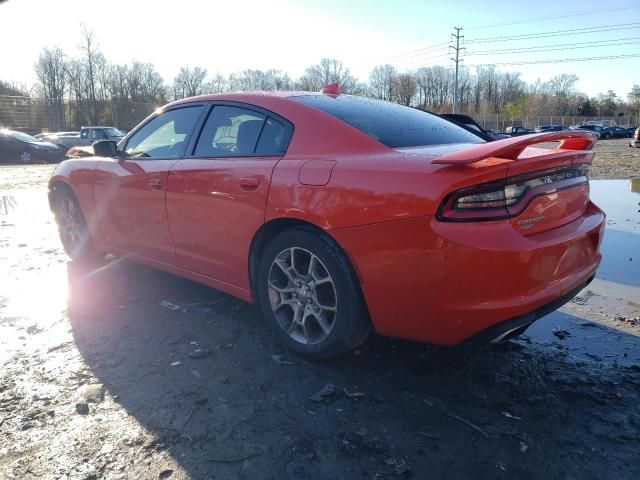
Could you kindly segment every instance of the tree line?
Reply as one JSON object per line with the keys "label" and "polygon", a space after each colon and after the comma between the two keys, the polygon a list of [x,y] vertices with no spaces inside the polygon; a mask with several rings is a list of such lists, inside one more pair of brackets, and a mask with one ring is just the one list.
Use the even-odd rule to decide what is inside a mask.
{"label": "tree line", "polygon": [[[34,65],[38,84],[29,90],[0,81],[0,95],[22,95],[45,99],[50,124],[59,126],[104,123],[119,123],[129,129],[154,107],[176,99],[203,94],[243,90],[298,90],[317,91],[330,82],[339,82],[343,93],[362,95],[442,113],[451,112],[454,93],[454,77],[452,69],[442,66],[429,66],[401,73],[392,65],[379,65],[373,68],[366,82],[359,81],[339,59],[324,58],[317,64],[307,67],[299,78],[293,79],[285,72],[273,69],[266,70],[248,69],[225,76],[219,73],[211,74],[204,67],[182,67],[174,78],[167,84],[152,63],[138,62],[121,65],[109,62],[101,52],[93,32],[82,26],[82,41],[75,57],[56,47],[43,49]],[[578,76],[571,74],[560,74],[547,81],[525,82],[517,72],[503,72],[492,66],[479,66],[474,69],[462,68],[459,75],[458,90],[458,110],[472,114],[499,113],[515,119],[527,116],[596,116],[635,115],[640,112],[640,85],[635,85],[625,100],[611,90],[591,98],[575,90]]]}

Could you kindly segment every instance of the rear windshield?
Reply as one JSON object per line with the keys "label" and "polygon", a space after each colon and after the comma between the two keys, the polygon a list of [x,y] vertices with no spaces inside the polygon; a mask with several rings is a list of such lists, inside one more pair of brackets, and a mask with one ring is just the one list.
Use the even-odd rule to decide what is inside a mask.
{"label": "rear windshield", "polygon": [[291,98],[296,101],[315,108],[338,118],[377,140],[390,148],[395,148],[454,143],[484,143],[484,140],[463,128],[448,121],[438,116],[424,111],[379,100],[345,95],[340,95],[335,97],[323,95],[305,95]]}

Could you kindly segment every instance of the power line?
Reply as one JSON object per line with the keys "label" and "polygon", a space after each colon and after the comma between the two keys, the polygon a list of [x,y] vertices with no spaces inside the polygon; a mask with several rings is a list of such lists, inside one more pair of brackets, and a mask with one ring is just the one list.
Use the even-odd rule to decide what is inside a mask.
{"label": "power line", "polygon": [[485,64],[476,64],[468,65],[468,67],[491,66],[527,65],[542,64],[567,63],[589,61],[593,61],[613,59],[631,58],[640,57],[640,53],[636,54],[615,55],[605,56],[586,57],[578,58],[552,59],[515,62],[489,63]]}
{"label": "power line", "polygon": [[379,61],[389,60],[394,59],[401,57],[413,55],[417,53],[424,53],[434,49],[436,47],[441,47],[439,50],[444,46],[446,47],[449,43],[448,41],[413,50],[395,55],[380,58]]}
{"label": "power line", "polygon": [[417,63],[432,62],[441,59],[443,59],[450,56],[450,52],[445,53],[431,57],[424,57],[398,61],[393,63],[395,64],[405,66],[409,66],[413,65]]}
{"label": "power line", "polygon": [[613,40],[608,40],[593,42],[580,42],[571,44],[562,44],[542,46],[536,46],[502,50],[494,50],[471,52],[467,52],[467,56],[492,55],[497,55],[519,53],[532,53],[552,51],[563,50],[569,50],[589,48],[596,48],[612,46],[620,46],[634,44],[640,42],[640,38],[636,37],[637,38],[625,38]]}
{"label": "power line", "polygon": [[624,30],[640,28],[640,22],[635,22],[633,23],[606,25],[576,29],[562,30],[529,34],[513,35],[493,37],[487,37],[469,40],[466,42],[467,44],[480,43],[494,43],[499,41],[508,40],[514,41],[530,39],[544,38],[568,35],[575,35],[591,33],[598,33],[610,31]]}
{"label": "power line", "polygon": [[527,23],[531,23],[549,20],[553,20],[593,14],[603,12],[609,12],[627,10],[639,7],[636,3],[632,5],[624,6],[616,8],[606,8],[587,10],[564,15],[552,15],[528,18],[501,23],[471,27],[467,28],[467,30],[473,30],[486,29],[516,25]]}
{"label": "power line", "polygon": [[[432,52],[425,52],[415,53],[409,56],[402,58],[397,59],[398,62],[410,62],[420,58],[424,59],[428,59],[448,55],[449,51],[448,47],[443,47],[443,48],[436,50]],[[442,52],[444,53],[437,53]]]}

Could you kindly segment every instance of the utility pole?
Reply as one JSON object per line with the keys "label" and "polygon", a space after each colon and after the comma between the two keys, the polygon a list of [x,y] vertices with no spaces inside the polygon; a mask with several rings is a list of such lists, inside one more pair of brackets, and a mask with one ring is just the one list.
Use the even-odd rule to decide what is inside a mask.
{"label": "utility pole", "polygon": [[465,37],[460,35],[460,31],[462,30],[462,27],[454,27],[456,33],[450,35],[456,40],[456,45],[454,48],[451,44],[449,48],[453,48],[455,52],[455,58],[451,58],[455,63],[455,73],[454,90],[453,109],[453,113],[456,113],[458,101],[458,81],[459,63],[463,60],[460,60],[460,54],[461,50],[464,50],[464,47],[460,47],[460,40]]}

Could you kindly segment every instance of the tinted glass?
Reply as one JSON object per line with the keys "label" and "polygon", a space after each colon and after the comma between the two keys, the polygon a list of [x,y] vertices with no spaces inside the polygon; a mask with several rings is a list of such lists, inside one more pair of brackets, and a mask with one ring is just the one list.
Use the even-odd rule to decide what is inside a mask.
{"label": "tinted glass", "polygon": [[175,158],[180,157],[189,140],[189,136],[195,125],[202,111],[202,106],[193,106],[168,111],[159,115],[147,123],[130,138],[126,146],[126,152],[130,157],[141,158]]}
{"label": "tinted glass", "polygon": [[265,124],[257,144],[256,153],[260,155],[273,155],[284,154],[288,145],[289,139],[289,130],[279,121],[269,117]]}
{"label": "tinted glass", "polygon": [[228,157],[253,155],[264,122],[265,116],[257,112],[237,107],[215,106],[206,121],[194,152],[195,156],[206,157]]}
{"label": "tinted glass", "polygon": [[420,110],[391,103],[367,98],[342,95],[335,97],[323,95],[310,95],[306,96],[291,97],[293,100],[318,109],[334,116],[367,134],[390,148],[406,147],[438,144],[461,143],[484,143],[482,139],[468,131],[440,117]]}

